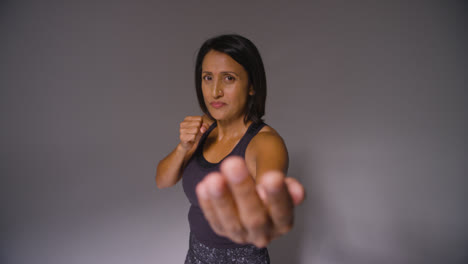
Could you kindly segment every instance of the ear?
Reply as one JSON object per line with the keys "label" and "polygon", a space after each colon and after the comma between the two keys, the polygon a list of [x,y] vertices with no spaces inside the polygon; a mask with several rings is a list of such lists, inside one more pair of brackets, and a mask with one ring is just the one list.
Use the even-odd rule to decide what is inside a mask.
{"label": "ear", "polygon": [[255,94],[255,90],[253,89],[253,85],[250,85],[249,90],[249,95],[252,96]]}

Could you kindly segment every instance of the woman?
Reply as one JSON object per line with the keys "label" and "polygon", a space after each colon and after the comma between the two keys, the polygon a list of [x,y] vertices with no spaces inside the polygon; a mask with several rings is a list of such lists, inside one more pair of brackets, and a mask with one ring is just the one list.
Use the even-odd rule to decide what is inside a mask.
{"label": "woman", "polygon": [[180,142],[174,150],[158,164],[156,180],[159,189],[176,184],[182,177],[184,190],[191,204],[188,218],[191,230],[189,248],[185,263],[269,263],[268,251],[265,247],[272,239],[289,231],[292,226],[294,204],[298,204],[305,198],[302,186],[291,178],[285,178],[288,166],[288,156],[286,146],[278,133],[260,119],[264,114],[266,91],[266,80],[263,62],[257,49],[251,41],[239,35],[222,35],[205,41],[199,50],[196,62],[195,77],[196,90],[199,104],[204,114],[203,116],[188,116],[180,125]]}

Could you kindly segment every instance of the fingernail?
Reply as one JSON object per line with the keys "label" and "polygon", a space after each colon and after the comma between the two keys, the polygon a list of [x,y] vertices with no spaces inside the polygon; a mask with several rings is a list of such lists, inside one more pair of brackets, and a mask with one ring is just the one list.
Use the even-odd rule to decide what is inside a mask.
{"label": "fingernail", "polygon": [[207,175],[205,179],[206,183],[207,183],[206,187],[207,191],[212,198],[217,198],[221,197],[224,191],[223,189],[224,187],[224,182],[222,176],[218,173],[212,173],[208,175]]}
{"label": "fingernail", "polygon": [[271,186],[267,186],[266,188],[268,193],[275,194],[279,192],[280,190],[280,188],[278,188]]}
{"label": "fingernail", "polygon": [[210,186],[210,195],[215,198],[218,198],[222,196],[223,192],[221,188],[219,187],[221,186]]}
{"label": "fingernail", "polygon": [[264,202],[267,198],[267,196],[264,188],[262,187],[264,186],[258,185],[257,186],[257,191],[259,195],[259,196]]}
{"label": "fingernail", "polygon": [[263,175],[262,180],[263,185],[268,193],[272,193],[273,194],[278,193],[281,189],[283,185],[282,178],[283,178],[280,173],[274,172],[269,172],[265,175]]}
{"label": "fingernail", "polygon": [[237,158],[230,158],[227,160],[223,162],[221,171],[227,176],[228,180],[232,183],[237,184],[243,181],[246,177],[248,173],[247,169],[245,166],[244,161],[239,158],[235,157]]}

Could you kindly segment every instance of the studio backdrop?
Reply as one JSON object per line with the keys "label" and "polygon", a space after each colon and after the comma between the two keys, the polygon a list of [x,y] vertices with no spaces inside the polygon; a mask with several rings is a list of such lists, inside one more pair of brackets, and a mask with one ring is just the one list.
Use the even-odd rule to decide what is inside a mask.
{"label": "studio backdrop", "polygon": [[187,217],[189,205],[180,184],[168,189],[157,190],[154,178],[157,163],[178,144],[178,125],[185,116],[202,114],[197,104],[193,77],[196,52],[203,41],[218,34],[237,33],[249,38],[258,46],[266,67],[268,90],[265,121],[279,132],[287,144],[290,160],[289,175],[300,180],[307,190],[307,199],[296,209],[295,226],[290,233],[274,241],[269,247],[272,263],[363,264],[468,263],[467,158],[467,5],[461,1],[305,1],[301,3],[286,1],[99,1],[1,1],[0,6],[0,213],[0,262],[6,264],[183,263],[188,247],[189,231]]}

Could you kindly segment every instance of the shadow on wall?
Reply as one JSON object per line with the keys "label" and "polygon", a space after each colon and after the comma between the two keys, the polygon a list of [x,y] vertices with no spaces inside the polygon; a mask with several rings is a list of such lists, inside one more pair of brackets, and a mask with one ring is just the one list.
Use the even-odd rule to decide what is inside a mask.
{"label": "shadow on wall", "polygon": [[[313,165],[310,166],[312,158],[308,152],[304,149],[300,150],[294,149],[290,151],[290,165],[288,175],[297,179],[303,184],[306,190],[306,200],[299,206],[295,210],[295,219],[294,226],[290,233],[273,241],[268,248],[272,263],[282,263],[299,264],[305,255],[313,255],[319,251],[325,235],[325,231],[327,230],[323,205],[320,200],[317,180]],[[304,248],[305,241],[305,237],[312,238],[312,242],[308,241],[307,245],[313,245],[310,247]],[[306,250],[308,254],[304,254]]]}

